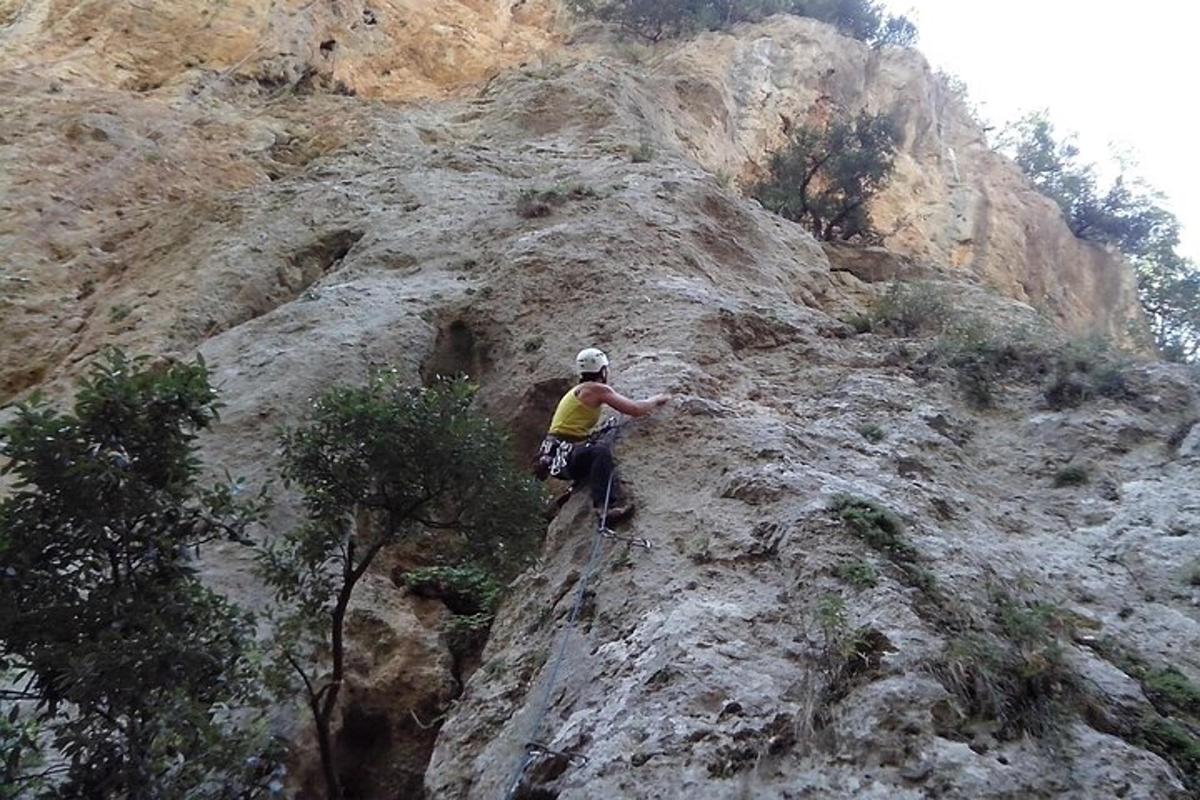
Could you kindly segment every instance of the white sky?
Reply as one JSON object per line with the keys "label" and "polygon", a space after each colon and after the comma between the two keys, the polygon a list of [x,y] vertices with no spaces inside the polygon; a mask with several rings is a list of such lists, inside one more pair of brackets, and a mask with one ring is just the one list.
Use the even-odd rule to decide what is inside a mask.
{"label": "white sky", "polygon": [[1200,37],[1200,4],[1189,0],[1090,0],[1007,0],[1002,3],[984,3],[979,0],[887,0],[890,11],[914,17],[920,30],[920,49],[935,66],[962,77],[985,118],[998,126],[1029,110],[1047,108],[1059,134],[1075,132],[1086,160],[1108,161],[1109,143],[1131,150],[1145,179],[1167,195],[1166,207],[1176,213],[1184,227],[1183,252],[1200,262]]}

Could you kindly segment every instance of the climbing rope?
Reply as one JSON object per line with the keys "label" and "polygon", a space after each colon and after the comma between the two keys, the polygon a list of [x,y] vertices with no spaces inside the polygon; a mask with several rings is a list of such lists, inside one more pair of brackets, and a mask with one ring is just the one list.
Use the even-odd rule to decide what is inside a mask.
{"label": "climbing rope", "polygon": [[[551,756],[565,758],[575,765],[586,763],[587,758],[579,755],[554,750],[537,739],[550,708],[551,700],[573,631],[582,611],[589,585],[598,567],[603,543],[606,538],[620,538],[607,528],[607,520],[615,471],[609,475],[605,493],[605,498],[592,540],[589,557],[577,587],[573,604],[534,719],[528,730],[523,754],[518,760],[503,796],[504,800],[514,800],[528,768],[539,756]],[[630,421],[626,421],[605,430],[602,435],[613,435],[614,442]]]}

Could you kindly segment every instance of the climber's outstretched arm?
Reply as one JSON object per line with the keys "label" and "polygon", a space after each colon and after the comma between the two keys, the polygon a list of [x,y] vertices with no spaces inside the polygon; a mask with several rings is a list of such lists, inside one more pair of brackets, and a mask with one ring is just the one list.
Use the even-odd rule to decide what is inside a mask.
{"label": "climber's outstretched arm", "polygon": [[591,407],[606,405],[617,411],[632,417],[643,417],[649,415],[669,402],[671,396],[664,394],[659,395],[643,400],[635,400],[625,397],[605,384],[593,383],[583,386],[580,393],[580,400]]}

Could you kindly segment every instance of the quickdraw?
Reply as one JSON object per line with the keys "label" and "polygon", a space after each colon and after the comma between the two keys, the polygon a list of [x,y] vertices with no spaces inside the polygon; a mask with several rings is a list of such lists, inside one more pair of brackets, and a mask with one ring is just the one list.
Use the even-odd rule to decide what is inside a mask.
{"label": "quickdraw", "polygon": [[548,757],[565,759],[570,765],[578,767],[586,765],[590,759],[581,754],[555,750],[544,744],[539,742],[527,742],[525,748],[527,755],[531,757]]}
{"label": "quickdraw", "polygon": [[630,546],[640,547],[650,551],[652,548],[652,543],[646,538],[630,536],[618,533],[609,528],[605,527],[600,530],[600,534],[602,538],[614,541],[622,542]]}

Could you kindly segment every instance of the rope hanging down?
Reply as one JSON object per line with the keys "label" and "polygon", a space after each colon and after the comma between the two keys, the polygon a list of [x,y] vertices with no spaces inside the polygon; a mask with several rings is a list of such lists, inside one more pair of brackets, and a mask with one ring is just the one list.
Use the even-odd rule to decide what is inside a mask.
{"label": "rope hanging down", "polygon": [[[589,585],[599,564],[603,541],[614,536],[607,526],[607,519],[615,471],[610,474],[606,489],[604,502],[593,537],[588,561],[578,584],[574,601],[533,723],[530,727],[522,757],[518,761],[503,796],[504,800],[514,800],[526,771],[536,758],[543,755],[561,756],[576,764],[587,761],[583,756],[555,751],[539,740],[538,735],[548,713],[560,670],[566,655],[568,645],[583,607]],[[629,422],[624,422],[612,428],[614,443],[622,430]]]}

